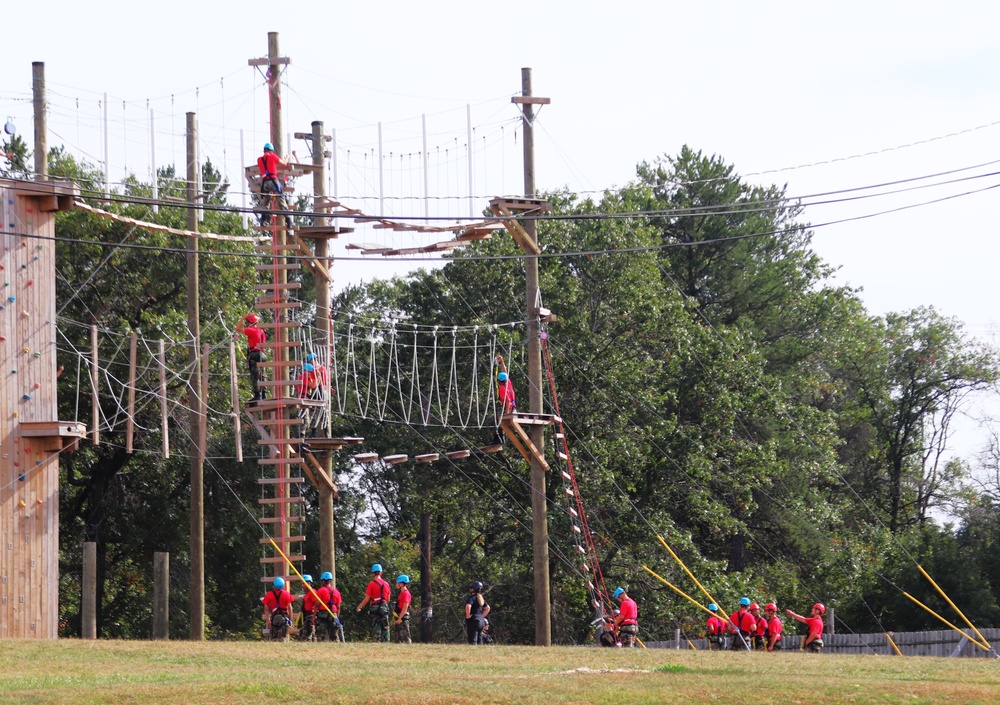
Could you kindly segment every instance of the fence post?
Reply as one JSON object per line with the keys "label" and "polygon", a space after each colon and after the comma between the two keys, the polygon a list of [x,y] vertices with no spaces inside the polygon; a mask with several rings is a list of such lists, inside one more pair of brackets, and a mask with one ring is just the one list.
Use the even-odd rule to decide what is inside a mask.
{"label": "fence post", "polygon": [[97,549],[96,542],[84,542],[81,611],[81,638],[86,639],[97,639],[96,612],[96,593]]}
{"label": "fence post", "polygon": [[153,638],[163,640],[169,639],[169,552],[154,552],[153,576],[154,580],[153,601]]}

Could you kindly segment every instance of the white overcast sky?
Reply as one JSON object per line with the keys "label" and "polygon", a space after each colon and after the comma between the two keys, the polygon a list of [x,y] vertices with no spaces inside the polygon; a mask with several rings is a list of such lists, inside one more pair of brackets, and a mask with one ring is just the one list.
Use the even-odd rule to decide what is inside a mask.
{"label": "white overcast sky", "polygon": [[[538,189],[596,190],[622,185],[634,176],[635,163],[690,146],[725,158],[750,182],[787,184],[789,196],[804,196],[966,169],[948,178],[978,176],[960,183],[806,209],[804,218],[813,224],[861,216],[1000,185],[1000,162],[1000,94],[995,77],[1000,61],[1000,4],[982,1],[844,0],[836,3],[782,2],[526,1],[479,3],[445,1],[356,3],[287,2],[41,2],[8,11],[3,40],[7,67],[0,81],[0,104],[31,145],[31,61],[45,61],[51,108],[49,141],[98,164],[103,157],[99,100],[109,94],[109,161],[114,181],[126,167],[144,179],[149,170],[149,106],[154,112],[157,164],[183,159],[184,112],[197,111],[203,151],[239,185],[239,131],[244,130],[248,164],[267,135],[266,91],[246,59],[266,55],[268,31],[279,32],[282,54],[291,57],[284,90],[285,132],[306,131],[316,118],[337,131],[342,173],[349,149],[356,164],[353,180],[341,175],[338,193],[358,196],[367,212],[377,210],[376,125],[383,122],[384,158],[394,151],[382,193],[405,197],[421,193],[421,115],[428,119],[429,151],[440,164],[429,176],[431,192],[467,195],[466,104],[476,128],[472,204],[478,213],[491,195],[520,190],[520,137],[510,96],[520,91],[520,67],[532,67],[535,93],[553,99],[541,112],[535,134]],[[815,229],[814,248],[838,270],[838,281],[860,287],[869,310],[877,314],[930,305],[965,322],[968,331],[985,337],[994,330],[993,289],[1000,246],[995,218],[998,189],[897,212]],[[333,271],[343,281],[386,276],[412,265],[376,262],[340,264]],[[435,202],[430,214],[469,212],[467,200]],[[424,214],[421,201],[391,201],[386,212]]]}

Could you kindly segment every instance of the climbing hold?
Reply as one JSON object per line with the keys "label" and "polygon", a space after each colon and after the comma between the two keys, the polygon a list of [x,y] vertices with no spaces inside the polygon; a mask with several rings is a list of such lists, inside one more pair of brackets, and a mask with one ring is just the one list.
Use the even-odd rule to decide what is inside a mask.
{"label": "climbing hold", "polygon": [[14,461],[13,465],[16,467],[19,467],[19,463],[18,461]]}
{"label": "climbing hold", "polygon": [[40,352],[38,351],[36,351],[33,355],[36,359],[40,357]]}
{"label": "climbing hold", "polygon": [[11,303],[15,302],[16,301],[16,297],[13,295],[12,295],[8,297],[8,301]]}
{"label": "climbing hold", "polygon": [[24,262],[21,266],[22,269],[26,269],[27,268],[27,264],[25,263]]}
{"label": "climbing hold", "polygon": [[44,248],[44,244],[38,244],[36,248],[40,250]]}
{"label": "climbing hold", "polygon": [[22,350],[22,352],[26,354],[30,352],[30,348],[28,347],[24,347]]}
{"label": "climbing hold", "polygon": [[0,310],[5,310],[5,306],[1,305],[0,306]]}
{"label": "climbing hold", "polygon": [[22,242],[22,247],[27,247],[27,242]]}
{"label": "climbing hold", "polygon": [[19,506],[21,507],[25,507],[26,505],[25,501],[24,500],[20,500],[19,502]]}
{"label": "climbing hold", "polygon": [[18,414],[19,415],[17,411],[16,411],[11,415],[15,418],[18,418]]}
{"label": "climbing hold", "polygon": [[34,387],[36,389],[40,389],[40,383],[35,382]]}
{"label": "climbing hold", "polygon": [[25,475],[23,474],[19,474],[18,479],[20,481],[25,481]]}
{"label": "climbing hold", "polygon": [[27,318],[28,318],[30,314],[26,311],[22,311],[22,317]]}
{"label": "climbing hold", "polygon": [[16,374],[17,372],[17,370],[16,369],[12,369],[12,374]]}
{"label": "climbing hold", "polygon": [[36,504],[38,505],[40,505],[44,502],[40,499],[36,499]]}
{"label": "climbing hold", "polygon": [[0,342],[2,342],[6,340],[5,336],[0,336]]}
{"label": "climbing hold", "polygon": [[[38,460],[35,463],[36,466],[38,466],[42,464],[42,461]],[[39,502],[40,503],[41,503],[40,499]]]}
{"label": "climbing hold", "polygon": [[31,396],[28,394],[24,394],[22,397],[23,400],[31,400]]}
{"label": "climbing hold", "polygon": [[36,255],[34,256],[33,257],[33,261],[36,261],[40,258]]}
{"label": "climbing hold", "polygon": [[33,279],[29,279],[27,283],[27,286],[32,286],[34,282],[33,283]]}

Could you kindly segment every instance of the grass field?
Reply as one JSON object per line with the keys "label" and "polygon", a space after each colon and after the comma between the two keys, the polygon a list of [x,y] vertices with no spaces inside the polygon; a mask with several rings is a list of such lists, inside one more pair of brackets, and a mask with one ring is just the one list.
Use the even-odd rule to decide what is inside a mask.
{"label": "grass field", "polygon": [[1000,702],[1000,662],[993,660],[779,654],[717,653],[663,650],[630,650],[575,647],[477,647],[441,645],[307,644],[76,641],[0,641],[0,703],[173,703],[196,704],[229,703],[464,703],[801,703],[980,703],[984,705]]}

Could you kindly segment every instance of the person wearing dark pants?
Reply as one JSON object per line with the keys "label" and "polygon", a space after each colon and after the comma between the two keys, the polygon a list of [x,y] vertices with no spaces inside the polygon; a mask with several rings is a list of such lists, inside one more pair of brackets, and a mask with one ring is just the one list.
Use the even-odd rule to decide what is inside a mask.
{"label": "person wearing dark pants", "polygon": [[483,595],[484,586],[482,582],[476,581],[470,585],[470,594],[466,601],[465,610],[467,637],[469,645],[477,645],[483,643],[482,635],[486,624],[486,618],[489,614],[491,609]]}

